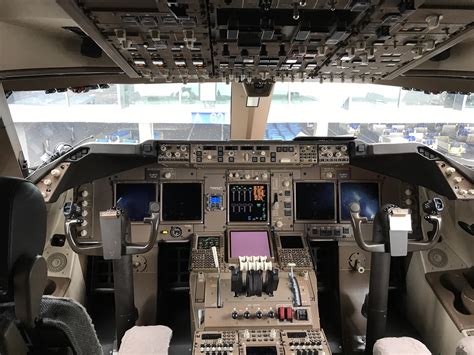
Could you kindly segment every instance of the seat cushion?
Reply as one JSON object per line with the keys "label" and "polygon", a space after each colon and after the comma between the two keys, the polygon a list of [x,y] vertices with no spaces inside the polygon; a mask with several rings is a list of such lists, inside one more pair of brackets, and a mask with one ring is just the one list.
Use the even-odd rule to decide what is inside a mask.
{"label": "seat cushion", "polygon": [[168,354],[168,350],[173,331],[168,327],[160,325],[155,326],[135,326],[127,331],[123,337],[119,351],[119,355],[147,355],[158,354],[163,355]]}
{"label": "seat cushion", "polygon": [[378,340],[375,344],[373,350],[373,355],[398,355],[402,354],[419,355],[431,355],[431,353],[425,345],[419,341],[415,339],[407,337],[402,337],[398,338],[392,337],[386,337]]}
{"label": "seat cushion", "polygon": [[465,337],[460,340],[457,346],[456,351],[456,355],[474,355],[474,336],[468,336],[470,337]]}

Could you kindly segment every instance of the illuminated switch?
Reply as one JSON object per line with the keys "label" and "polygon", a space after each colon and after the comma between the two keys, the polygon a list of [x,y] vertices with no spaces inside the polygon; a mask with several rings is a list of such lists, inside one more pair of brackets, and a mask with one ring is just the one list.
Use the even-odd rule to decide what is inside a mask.
{"label": "illuminated switch", "polygon": [[286,320],[290,321],[291,323],[293,320],[293,308],[291,307],[286,307],[285,310],[285,316]]}
{"label": "illuminated switch", "polygon": [[280,321],[284,321],[285,319],[285,307],[279,307],[278,310],[278,318]]}

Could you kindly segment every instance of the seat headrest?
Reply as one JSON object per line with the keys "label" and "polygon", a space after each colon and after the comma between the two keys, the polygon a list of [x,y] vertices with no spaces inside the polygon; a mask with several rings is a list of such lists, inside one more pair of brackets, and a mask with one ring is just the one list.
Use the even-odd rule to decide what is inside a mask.
{"label": "seat headrest", "polygon": [[39,190],[29,181],[22,179],[10,177],[0,177],[0,251],[0,301],[8,301],[12,300],[12,271],[15,264],[20,257],[32,258],[42,254],[45,242],[46,234],[47,212],[44,200]]}

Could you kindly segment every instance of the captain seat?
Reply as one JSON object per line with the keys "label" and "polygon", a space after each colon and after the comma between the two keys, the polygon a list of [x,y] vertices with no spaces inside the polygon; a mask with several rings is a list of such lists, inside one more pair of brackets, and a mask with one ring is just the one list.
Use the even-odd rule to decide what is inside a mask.
{"label": "captain seat", "polygon": [[0,216],[0,354],[24,354],[28,353],[49,354],[64,354],[69,353],[94,355],[103,353],[90,318],[83,306],[71,299],[43,296],[47,280],[47,268],[45,260],[41,255],[45,244],[47,216],[47,210],[41,193],[32,183],[23,179],[7,177],[0,177],[0,196],[2,196],[2,206]]}

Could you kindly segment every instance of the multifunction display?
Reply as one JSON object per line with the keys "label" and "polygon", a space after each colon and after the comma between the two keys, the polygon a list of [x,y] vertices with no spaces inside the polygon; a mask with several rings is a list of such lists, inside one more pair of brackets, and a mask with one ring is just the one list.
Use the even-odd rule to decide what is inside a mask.
{"label": "multifunction display", "polygon": [[202,221],[202,216],[203,203],[202,198],[202,183],[162,183],[162,190],[161,202],[162,208],[162,221]]}
{"label": "multifunction display", "polygon": [[360,216],[368,218],[369,220],[373,220],[379,209],[379,186],[377,182],[341,182],[340,187],[340,196],[341,220],[350,220],[350,206],[354,201],[360,205]]}
{"label": "multifunction display", "polygon": [[336,187],[335,183],[329,182],[298,182],[296,185],[296,219],[300,221],[336,221]]}
{"label": "multifunction display", "polygon": [[230,184],[229,187],[229,209],[228,207],[229,222],[268,222],[268,185],[264,184]]}

